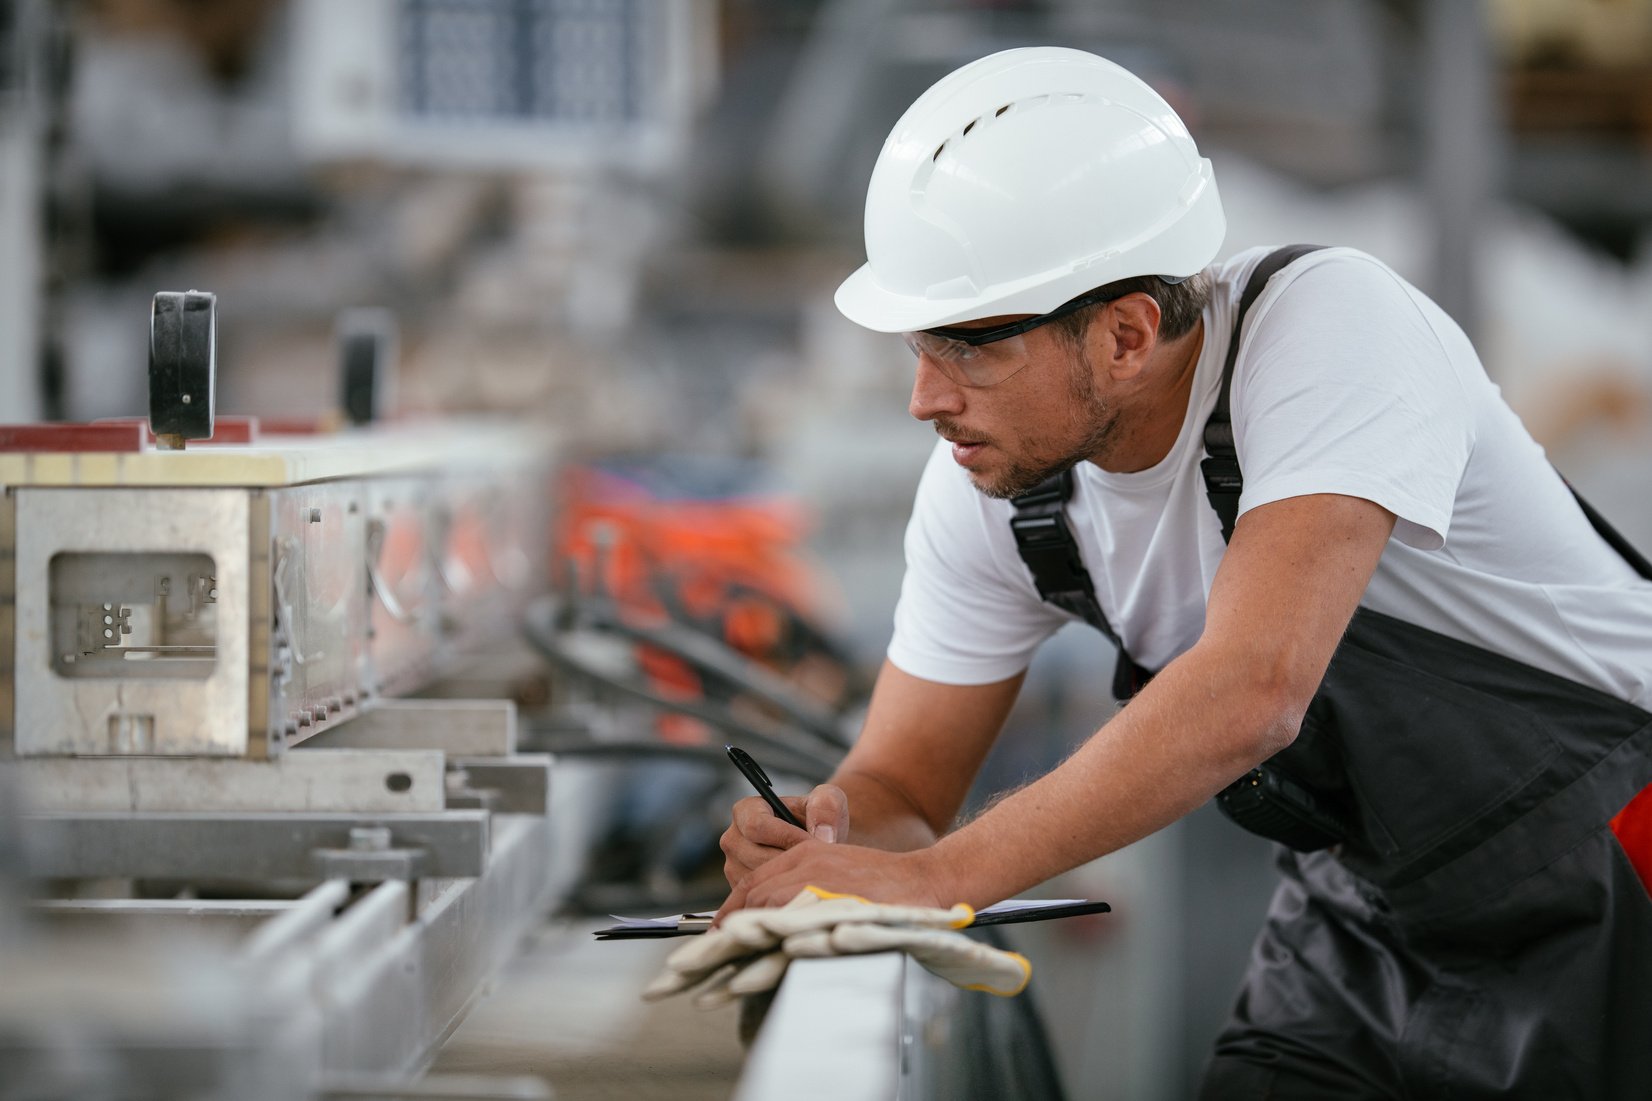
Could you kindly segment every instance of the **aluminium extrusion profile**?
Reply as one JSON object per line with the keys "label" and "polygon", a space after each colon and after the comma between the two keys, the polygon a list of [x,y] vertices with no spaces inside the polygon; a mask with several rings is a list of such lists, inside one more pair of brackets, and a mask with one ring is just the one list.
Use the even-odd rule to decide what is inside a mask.
{"label": "aluminium extrusion profile", "polygon": [[38,812],[205,812],[432,813],[444,810],[444,754],[434,749],[320,749],[306,745],[275,759],[118,757],[66,758],[20,758],[12,766],[27,795],[27,806]]}
{"label": "aluminium extrusion profile", "polygon": [[[232,955],[208,952],[195,940],[176,941],[172,952],[86,953],[51,938],[0,949],[0,1075],[67,1066],[76,1077],[61,1096],[103,1094],[310,1101],[326,1097],[365,1097],[368,1082],[388,1087],[416,1077],[495,971],[549,906],[552,883],[552,830],[544,817],[501,815],[494,818],[494,842],[477,874],[419,882],[387,881],[355,894],[344,880],[327,880],[255,927]],[[179,969],[192,962],[210,967],[211,982]],[[516,1080],[508,1096],[545,1096]],[[417,1087],[384,1096],[442,1096]],[[131,909],[155,911],[155,902],[122,900]],[[177,922],[206,920],[175,906]]]}
{"label": "aluminium extrusion profile", "polygon": [[391,841],[387,848],[424,850],[421,874],[442,877],[480,876],[488,861],[490,820],[485,811],[463,810],[429,814],[209,813],[50,813],[21,815],[19,821],[26,863],[32,875],[41,878],[110,878],[251,881],[318,879],[313,853],[319,850],[351,850],[351,830],[389,829]]}

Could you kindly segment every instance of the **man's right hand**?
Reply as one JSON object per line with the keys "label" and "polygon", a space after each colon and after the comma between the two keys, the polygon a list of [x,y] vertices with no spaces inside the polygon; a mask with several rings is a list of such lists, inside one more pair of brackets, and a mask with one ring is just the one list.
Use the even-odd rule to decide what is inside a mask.
{"label": "man's right hand", "polygon": [[834,785],[819,785],[807,796],[783,796],[782,801],[808,828],[799,829],[777,818],[762,799],[754,796],[743,799],[734,805],[732,823],[719,843],[725,854],[725,875],[732,888],[750,871],[799,843],[812,838],[830,843],[846,839],[849,827],[848,799],[844,792]]}

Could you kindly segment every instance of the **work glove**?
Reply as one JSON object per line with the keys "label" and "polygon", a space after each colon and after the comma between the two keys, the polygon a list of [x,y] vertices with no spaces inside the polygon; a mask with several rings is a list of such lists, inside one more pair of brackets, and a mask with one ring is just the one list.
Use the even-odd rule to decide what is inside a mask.
{"label": "work glove", "polygon": [[783,946],[786,955],[792,959],[862,954],[894,950],[903,951],[929,971],[961,988],[1006,996],[1018,995],[1030,979],[1031,964],[1020,954],[992,947],[953,930],[925,929],[859,923],[840,925],[829,931],[816,931],[787,938]]}
{"label": "work glove", "polygon": [[936,974],[963,987],[1007,995],[1019,994],[1030,975],[1030,964],[1018,954],[991,948],[954,931],[974,921],[974,910],[961,903],[949,909],[888,905],[808,887],[783,908],[740,910],[728,916],[719,928],[711,930],[671,954],[664,970],[643,993],[650,1001],[694,989],[696,1005],[711,1007],[777,986],[791,959],[902,950]]}

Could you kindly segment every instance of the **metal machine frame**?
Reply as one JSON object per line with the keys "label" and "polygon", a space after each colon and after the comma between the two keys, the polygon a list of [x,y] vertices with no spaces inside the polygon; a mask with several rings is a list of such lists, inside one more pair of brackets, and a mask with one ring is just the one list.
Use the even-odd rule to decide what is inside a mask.
{"label": "metal machine frame", "polygon": [[[400,700],[482,645],[515,634],[516,607],[543,588],[553,447],[533,428],[452,422],[261,436],[255,423],[213,416],[214,298],[194,292],[158,295],[151,342],[152,441],[141,422],[6,428],[0,451],[0,788],[17,795],[0,803],[0,1072],[43,1096],[298,1098],[401,1096],[488,978],[548,910],[565,879],[550,802],[552,757],[517,751],[516,709],[509,700]],[[19,940],[8,920],[11,849],[32,881]],[[546,1097],[542,1085],[515,1081],[502,1096]]]}

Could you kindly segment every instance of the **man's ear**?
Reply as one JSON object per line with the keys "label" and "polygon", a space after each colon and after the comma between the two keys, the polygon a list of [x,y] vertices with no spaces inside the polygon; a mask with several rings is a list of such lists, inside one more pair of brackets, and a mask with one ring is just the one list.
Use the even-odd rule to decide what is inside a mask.
{"label": "man's ear", "polygon": [[1091,350],[1093,362],[1105,362],[1107,371],[1115,380],[1124,381],[1137,377],[1144,368],[1157,343],[1161,312],[1159,305],[1150,295],[1136,291],[1110,303],[1098,324],[1092,325],[1091,332],[1097,343]]}

